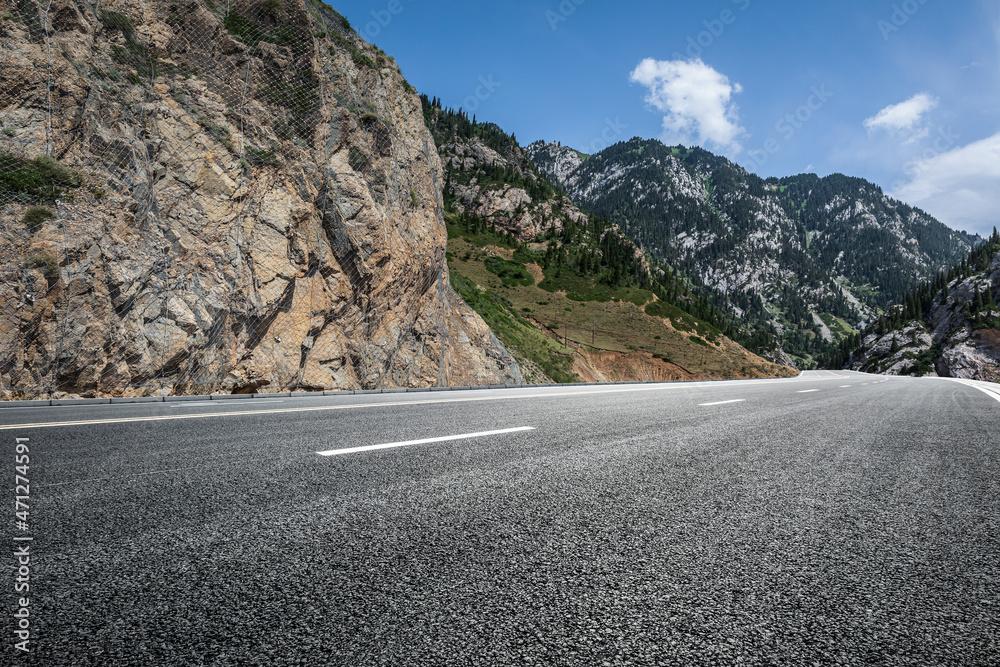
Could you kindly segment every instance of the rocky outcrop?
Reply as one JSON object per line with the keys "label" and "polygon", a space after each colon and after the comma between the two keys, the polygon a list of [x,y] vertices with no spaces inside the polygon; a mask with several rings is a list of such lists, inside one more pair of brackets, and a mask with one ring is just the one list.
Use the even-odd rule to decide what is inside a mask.
{"label": "rocky outcrop", "polygon": [[936,296],[929,317],[922,321],[911,321],[901,327],[879,333],[872,332],[865,337],[859,350],[853,354],[848,365],[850,369],[892,375],[926,375],[1000,382],[1000,308],[994,295],[1000,296],[1000,255],[997,255],[986,271],[950,281],[947,288]]}
{"label": "rocky outcrop", "polygon": [[[454,198],[453,208],[460,213],[467,212],[495,227],[500,231],[509,233],[521,241],[528,242],[561,232],[568,222],[586,226],[588,218],[566,197],[560,193],[552,191],[540,195],[536,187],[533,197],[527,190],[533,185],[538,185],[540,177],[525,166],[530,163],[520,147],[513,147],[504,155],[489,147],[478,136],[470,139],[451,141],[439,147],[441,157],[451,174],[447,186],[449,195]],[[505,170],[509,175],[508,179],[528,183],[519,187],[505,180],[490,180],[483,174],[486,168]]]}
{"label": "rocky outcrop", "polygon": [[851,369],[890,375],[936,375],[933,367],[934,341],[927,331],[923,322],[911,321],[900,329],[881,334],[871,333],[865,336],[861,344],[865,351],[854,356],[849,365]]}
{"label": "rocky outcrop", "polygon": [[540,166],[548,176],[558,183],[568,183],[570,178],[584,162],[584,157],[578,152],[555,142],[549,143],[538,141],[526,147],[527,153],[534,163]]}
{"label": "rocky outcrop", "polygon": [[[448,175],[445,190],[453,209],[460,214],[467,214],[522,242],[541,241],[559,236],[567,227],[586,228],[590,223],[590,217],[582,211],[544,175],[540,174],[529,156],[530,149],[520,147],[514,138],[491,124],[482,127],[496,128],[490,134],[502,151],[490,147],[479,137],[461,137],[455,132],[448,134],[456,117],[461,118],[460,114],[427,104],[425,99],[425,112],[428,122],[438,141],[440,154]],[[647,275],[652,275],[653,269],[646,254],[616,225],[610,225],[599,238],[592,239],[595,246],[604,241],[604,235],[611,234],[629,247],[640,270]]]}
{"label": "rocky outcrop", "polygon": [[[0,390],[5,398],[60,392],[81,396],[517,383],[523,380],[515,362],[476,314],[451,290],[445,258],[446,232],[442,212],[443,171],[432,137],[424,125],[420,101],[391,58],[358,39],[345,20],[323,3],[299,0],[232,3],[230,13],[217,3],[124,0],[93,6],[80,0],[54,0],[47,14],[32,0],[23,0],[0,18],[0,168],[37,176],[39,155],[51,154],[75,181],[32,189],[14,178],[0,182],[0,226],[6,239],[0,259],[0,301],[8,314],[0,324]],[[52,217],[29,223],[31,206],[47,208]]]}
{"label": "rocky outcrop", "polygon": [[798,370],[798,368],[794,360],[785,352],[780,348],[777,349],[765,350],[759,353],[762,358],[778,365]]}

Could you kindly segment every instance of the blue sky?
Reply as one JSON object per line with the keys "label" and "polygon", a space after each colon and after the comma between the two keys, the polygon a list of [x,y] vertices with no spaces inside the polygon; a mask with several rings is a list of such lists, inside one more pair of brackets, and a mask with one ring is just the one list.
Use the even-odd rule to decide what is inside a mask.
{"label": "blue sky", "polygon": [[1000,223],[1000,3],[995,0],[845,0],[826,2],[745,0],[602,2],[598,0],[500,0],[486,3],[416,0],[333,1],[361,35],[395,57],[412,85],[454,107],[462,106],[514,133],[523,145],[542,138],[589,152],[635,136],[701,146],[724,155],[761,176],[840,172],[873,180],[890,193],[926,209],[953,227],[986,233]]}

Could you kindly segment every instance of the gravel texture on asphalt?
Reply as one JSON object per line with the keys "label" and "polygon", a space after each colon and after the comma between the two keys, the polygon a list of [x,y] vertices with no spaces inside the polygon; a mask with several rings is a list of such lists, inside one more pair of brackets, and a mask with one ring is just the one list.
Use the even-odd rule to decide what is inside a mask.
{"label": "gravel texture on asphalt", "polygon": [[[781,382],[705,383],[660,390],[608,393],[512,390],[497,400],[374,407],[345,410],[3,431],[7,452],[16,436],[32,438],[32,653],[16,665],[430,665],[1000,665],[1000,404],[969,386],[938,380],[816,373]],[[3,424],[177,414],[178,408],[157,404],[1,411]],[[316,451],[533,425],[534,431],[325,458]],[[332,404],[338,397],[286,402],[285,407]],[[356,402],[401,402],[400,397],[353,397]],[[702,407],[702,403],[740,399],[745,402]]]}

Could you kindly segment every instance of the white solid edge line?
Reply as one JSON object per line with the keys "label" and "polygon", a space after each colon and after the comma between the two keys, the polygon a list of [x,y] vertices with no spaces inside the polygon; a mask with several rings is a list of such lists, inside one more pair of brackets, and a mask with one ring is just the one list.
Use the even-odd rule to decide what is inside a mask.
{"label": "white solid edge line", "polygon": [[393,407],[417,406],[456,403],[563,397],[587,397],[596,395],[685,389],[694,387],[747,385],[760,386],[765,385],[823,381],[795,378],[738,380],[712,382],[672,383],[634,387],[630,386],[619,388],[582,391],[565,391],[521,394],[517,393],[448,399],[416,400],[289,408],[254,410],[234,410],[225,412],[178,414],[125,418],[113,418],[56,422],[24,423],[0,425],[0,431],[91,425],[97,425],[230,417],[321,412]]}
{"label": "white solid edge line", "polygon": [[966,386],[974,388],[984,393],[988,396],[999,402],[1000,402],[1000,391],[992,389],[992,388],[980,385],[977,381],[967,380],[959,378],[941,378],[962,384]]}
{"label": "white solid edge line", "polygon": [[731,404],[745,402],[747,399],[736,399],[732,400],[716,402],[699,404],[699,407],[704,407]]}
{"label": "white solid edge line", "polygon": [[327,457],[348,454],[426,444],[475,438],[535,430],[535,427],[520,427],[508,429],[465,434],[383,444],[340,449],[317,452],[318,455]]}

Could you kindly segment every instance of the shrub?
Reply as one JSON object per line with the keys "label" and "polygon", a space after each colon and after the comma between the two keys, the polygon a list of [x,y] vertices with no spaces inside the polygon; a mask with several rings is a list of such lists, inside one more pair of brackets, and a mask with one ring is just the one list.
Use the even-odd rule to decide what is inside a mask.
{"label": "shrub", "polygon": [[266,165],[280,165],[281,161],[273,151],[269,151],[248,146],[246,150],[247,158],[251,164]]}
{"label": "shrub", "polygon": [[120,31],[127,42],[135,42],[135,29],[130,19],[123,14],[115,12],[103,11],[100,14],[100,19],[103,25],[106,30],[116,30]]}
{"label": "shrub", "polygon": [[[363,68],[368,68],[375,69],[375,62],[347,38],[336,33],[332,33],[330,37],[336,44],[345,49],[350,53],[352,59],[357,66]],[[331,46],[331,54],[336,56],[336,49]]]}
{"label": "shrub", "polygon": [[0,192],[24,203],[33,203],[57,199],[69,188],[79,187],[82,183],[82,178],[70,169],[50,156],[43,155],[31,160],[25,160],[9,154],[0,153]]}
{"label": "shrub", "polygon": [[277,19],[284,8],[284,3],[280,0],[265,0],[264,5],[271,17]]}
{"label": "shrub", "polygon": [[531,286],[535,284],[535,280],[522,264],[497,257],[488,257],[484,262],[485,268],[492,273],[500,277],[503,285],[508,286],[520,285]]}
{"label": "shrub", "polygon": [[40,206],[32,206],[27,209],[22,218],[22,222],[26,225],[29,231],[33,233],[40,229],[46,220],[50,219],[55,217],[55,213],[48,208]]}
{"label": "shrub", "polygon": [[67,186],[76,187],[82,184],[82,178],[69,168],[48,155],[41,155],[33,161],[34,167],[40,177],[46,181],[56,183]]}
{"label": "shrub", "polygon": [[238,14],[230,13],[224,17],[223,22],[224,27],[235,37],[248,46],[252,47],[255,46],[265,39],[265,35],[258,23]]}
{"label": "shrub", "polygon": [[25,260],[24,265],[27,268],[41,270],[47,279],[55,279],[59,274],[59,264],[56,258],[48,253],[40,253],[28,256]]}

